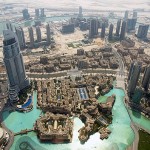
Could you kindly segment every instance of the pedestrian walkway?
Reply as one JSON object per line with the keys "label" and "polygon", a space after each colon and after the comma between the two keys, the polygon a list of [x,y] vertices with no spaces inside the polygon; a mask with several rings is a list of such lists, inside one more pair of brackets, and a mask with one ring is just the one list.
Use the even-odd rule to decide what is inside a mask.
{"label": "pedestrian walkway", "polygon": [[121,88],[125,90],[125,83],[124,78],[125,80],[124,76],[118,75],[116,75],[116,86],[117,88]]}

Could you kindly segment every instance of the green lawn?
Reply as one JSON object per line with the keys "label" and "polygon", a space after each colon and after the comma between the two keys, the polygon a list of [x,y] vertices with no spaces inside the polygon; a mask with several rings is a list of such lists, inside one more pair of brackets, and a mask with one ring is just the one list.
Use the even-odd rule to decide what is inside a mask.
{"label": "green lawn", "polygon": [[139,141],[138,150],[150,150],[150,134],[149,134],[146,132],[142,130],[139,130],[139,138],[140,136]]}

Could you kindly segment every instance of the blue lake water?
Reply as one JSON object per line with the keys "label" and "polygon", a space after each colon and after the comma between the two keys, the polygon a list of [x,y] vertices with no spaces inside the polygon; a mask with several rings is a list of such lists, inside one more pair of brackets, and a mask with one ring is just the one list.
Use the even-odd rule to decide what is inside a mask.
{"label": "blue lake water", "polygon": [[[44,143],[40,143],[36,135],[36,133],[32,132],[22,136],[16,136],[15,139],[14,143],[11,148],[11,150],[15,150],[20,139],[25,140],[27,136],[30,137],[33,142],[42,147],[46,149],[55,150],[57,149],[62,150],[89,150],[93,150],[93,149],[97,150],[101,149],[102,150],[124,150],[133,142],[134,138],[134,133],[130,126],[130,119],[129,117],[126,109],[123,102],[124,93],[122,90],[118,89],[114,89],[109,92],[106,96],[109,96],[113,94],[116,94],[116,101],[113,108],[113,119],[112,123],[109,127],[112,132],[107,140],[100,140],[100,136],[99,133],[95,133],[94,135],[90,136],[90,138],[86,143],[82,145],[78,139],[78,130],[84,125],[79,118],[74,118],[74,122],[73,139],[72,143],[66,144],[56,144]],[[9,112],[4,112],[3,114],[4,122],[8,128],[14,132],[17,132],[24,129],[30,129],[32,128],[35,121],[39,116],[41,112],[39,109],[36,109],[37,95],[35,91],[33,95],[34,103],[34,108],[31,112],[25,113],[13,112],[9,114]]]}
{"label": "blue lake water", "polygon": [[33,97],[33,103],[34,109],[31,111],[27,113],[23,113],[15,111],[16,112],[9,113],[8,111],[3,113],[3,118],[6,125],[8,125],[8,128],[12,130],[12,131],[16,133],[17,132],[18,132],[23,129],[29,129],[33,128],[33,125],[39,116],[41,112],[41,110],[39,109],[35,109],[36,107],[36,101],[37,103],[36,98],[37,100],[36,96],[36,92],[34,92]]}

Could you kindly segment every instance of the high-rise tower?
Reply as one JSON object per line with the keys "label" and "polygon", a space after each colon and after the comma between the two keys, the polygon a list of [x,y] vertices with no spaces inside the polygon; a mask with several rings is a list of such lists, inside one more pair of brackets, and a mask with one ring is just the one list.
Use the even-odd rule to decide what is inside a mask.
{"label": "high-rise tower", "polygon": [[98,35],[98,20],[96,19],[91,19],[90,22],[89,35],[90,38],[92,38],[97,35]]}
{"label": "high-rise tower", "polygon": [[128,19],[127,20],[127,32],[129,32],[133,30],[135,30],[135,28],[137,20],[136,18],[130,18]]}
{"label": "high-rise tower", "polygon": [[30,43],[30,47],[33,48],[34,46],[34,37],[33,28],[31,27],[28,28]]}
{"label": "high-rise tower", "polygon": [[19,44],[21,49],[24,49],[26,46],[25,39],[24,32],[22,28],[23,27],[16,27],[15,30],[16,30],[16,34],[18,38]]}
{"label": "high-rise tower", "polygon": [[42,38],[41,37],[41,30],[39,26],[36,27],[37,40],[39,42],[41,42]]}
{"label": "high-rise tower", "polygon": [[117,22],[116,32],[116,36],[119,36],[120,32],[121,23],[121,19],[120,18]]}
{"label": "high-rise tower", "polygon": [[146,26],[146,24],[144,25],[139,25],[137,36],[137,37],[142,39],[146,39],[147,37],[149,27],[148,23]]}
{"label": "high-rise tower", "polygon": [[127,20],[128,19],[129,11],[125,11],[124,20]]}
{"label": "high-rise tower", "polygon": [[101,38],[104,38],[105,36],[105,23],[102,23],[101,34]]}
{"label": "high-rise tower", "polygon": [[23,15],[23,19],[24,19],[26,20],[30,18],[30,13],[29,15],[28,9],[25,9],[22,11]]}
{"label": "high-rise tower", "polygon": [[4,34],[3,47],[4,63],[5,65],[8,78],[9,84],[9,97],[11,101],[16,101],[18,100],[17,97],[19,91],[24,89],[25,87],[29,86],[29,81],[26,76],[25,69],[23,61],[22,54],[20,53],[20,49],[18,41],[18,39],[15,33],[9,30],[4,30],[3,33]]}
{"label": "high-rise tower", "polygon": [[6,24],[6,28],[9,30],[13,31],[13,27],[10,21],[7,21]]}
{"label": "high-rise tower", "polygon": [[130,80],[132,72],[134,65],[135,62],[133,61],[130,66],[128,77],[128,82]]}
{"label": "high-rise tower", "polygon": [[40,14],[39,9],[35,9],[35,17],[38,18],[39,18]]}
{"label": "high-rise tower", "polygon": [[80,5],[79,10],[78,18],[82,18],[83,16],[82,11],[82,7]]}
{"label": "high-rise tower", "polygon": [[113,36],[113,28],[114,28],[113,24],[110,24],[109,28],[109,32],[108,39],[111,40],[112,40]]}
{"label": "high-rise tower", "polygon": [[135,11],[133,11],[133,18],[137,19],[137,12]]}
{"label": "high-rise tower", "polygon": [[50,44],[51,43],[51,39],[50,26],[51,25],[47,24],[46,27],[47,40],[47,44]]}
{"label": "high-rise tower", "polygon": [[42,18],[47,16],[45,14],[44,8],[39,9],[41,10],[40,18],[41,16]]}
{"label": "high-rise tower", "polygon": [[126,27],[126,21],[123,21],[122,24],[120,36],[120,40],[124,40],[125,39]]}
{"label": "high-rise tower", "polygon": [[146,67],[143,78],[142,83],[142,87],[147,91],[149,87],[150,83],[150,65]]}
{"label": "high-rise tower", "polygon": [[133,93],[134,94],[135,89],[140,75],[141,69],[141,65],[136,62],[133,64],[132,63],[130,70],[131,68],[130,72],[130,76],[127,78],[129,79],[128,82],[128,93],[131,97]]}

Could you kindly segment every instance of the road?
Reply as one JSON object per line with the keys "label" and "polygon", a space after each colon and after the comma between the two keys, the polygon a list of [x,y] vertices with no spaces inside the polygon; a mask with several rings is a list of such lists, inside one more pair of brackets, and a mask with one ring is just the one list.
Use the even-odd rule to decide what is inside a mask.
{"label": "road", "polygon": [[[124,63],[121,56],[120,55],[117,51],[117,49],[115,47],[116,43],[113,43],[112,45],[111,43],[112,51],[116,57],[117,59],[118,57],[119,63],[119,68],[118,75],[123,76],[125,75],[124,69],[125,71],[124,64]],[[106,45],[110,44],[108,41],[108,37],[105,37],[105,41]]]}
{"label": "road", "polygon": [[120,55],[117,51],[117,50],[113,44],[112,49],[112,50],[116,57],[118,58],[119,62],[119,70],[118,74],[122,76],[124,76],[124,63],[121,56]]}

